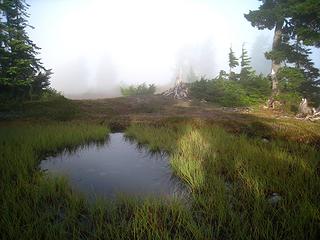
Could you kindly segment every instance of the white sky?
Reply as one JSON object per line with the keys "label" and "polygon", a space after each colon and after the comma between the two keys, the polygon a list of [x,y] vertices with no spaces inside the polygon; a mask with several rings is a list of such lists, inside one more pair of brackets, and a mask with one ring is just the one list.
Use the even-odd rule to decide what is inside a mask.
{"label": "white sky", "polygon": [[42,49],[40,57],[47,68],[52,68],[54,73],[51,80],[53,87],[67,94],[78,94],[90,91],[107,91],[120,84],[127,84],[147,82],[162,85],[170,83],[174,77],[177,63],[193,66],[195,71],[201,75],[213,76],[217,75],[220,69],[227,70],[228,51],[231,43],[235,52],[239,57],[242,43],[245,42],[250,53],[254,45],[259,47],[252,57],[258,71],[266,71],[271,67],[263,58],[263,53],[271,45],[272,33],[268,31],[260,31],[252,27],[242,15],[250,10],[257,9],[260,3],[256,0],[226,0],[222,1],[214,0],[107,0],[29,0],[30,8],[30,22],[36,29],[29,30],[31,39]]}

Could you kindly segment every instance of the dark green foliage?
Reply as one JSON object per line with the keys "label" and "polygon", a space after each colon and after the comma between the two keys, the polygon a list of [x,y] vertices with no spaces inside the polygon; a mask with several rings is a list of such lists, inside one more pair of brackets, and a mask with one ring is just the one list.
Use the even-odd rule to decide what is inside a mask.
{"label": "dark green foliage", "polygon": [[153,84],[149,84],[149,86],[148,86],[144,83],[136,86],[132,85],[128,87],[122,87],[120,88],[122,96],[137,96],[152,95],[154,94],[156,90],[156,86]]}
{"label": "dark green foliage", "polygon": [[282,103],[284,110],[296,112],[298,109],[299,102],[300,102],[302,97],[307,97],[311,100],[311,104],[318,107],[319,101],[319,97],[320,89],[316,81],[312,81],[311,79],[307,77],[309,72],[300,68],[296,67],[283,67],[278,71],[279,87],[280,93],[276,98]]}
{"label": "dark green foliage", "polygon": [[[294,65],[297,69],[302,71],[305,79],[304,83],[300,87],[299,92],[303,94],[306,97],[316,101],[319,99],[320,92],[318,88],[319,74],[319,70],[315,68],[313,63],[309,57],[311,51],[305,47],[306,45],[320,47],[320,1],[316,0],[264,0],[258,10],[252,11],[245,15],[246,19],[251,22],[252,26],[261,29],[275,29],[275,36],[273,44],[272,51],[266,53],[266,58],[272,60],[274,64],[279,66],[275,69],[276,77],[272,78],[275,83],[278,83],[277,72],[281,63],[292,65]],[[278,94],[280,89],[274,89]],[[291,94],[296,94],[296,92],[291,92]],[[278,84],[273,85],[277,86]]]}
{"label": "dark green foliage", "polygon": [[237,83],[232,81],[214,80],[214,82],[213,80],[209,86],[210,89],[208,93],[212,96],[208,100],[212,102],[217,102],[217,103],[222,105],[223,106],[247,106],[251,104],[250,100],[246,94],[246,91]]}
{"label": "dark green foliage", "polygon": [[278,73],[279,85],[280,94],[277,97],[278,100],[282,102],[284,110],[289,111],[293,111],[293,112],[297,111],[299,103],[300,102],[303,95],[301,91],[302,84],[307,81],[306,80],[302,71],[297,68],[289,67],[285,67],[280,69]]}
{"label": "dark green foliage", "polygon": [[311,51],[299,42],[295,42],[294,44],[290,44],[284,40],[281,45],[281,50],[277,51],[273,51],[266,53],[266,57],[270,59],[279,59],[279,61],[283,62],[290,67],[281,68],[277,74],[279,85],[279,92],[280,94],[284,93],[284,97],[289,94],[291,99],[295,95],[298,100],[300,97],[305,97],[309,99],[316,107],[320,102],[320,94],[319,79],[320,75],[319,70],[314,65],[314,64],[310,58]]}
{"label": "dark green foliage", "polygon": [[229,79],[232,80],[236,80],[236,74],[231,70],[234,68],[238,66],[239,66],[239,64],[238,60],[235,56],[235,54],[232,49],[232,47],[230,47],[229,56],[229,68],[230,66]]}
{"label": "dark green foliage", "polygon": [[224,106],[248,106],[264,101],[270,92],[270,81],[262,76],[257,76],[253,74],[251,76],[242,82],[230,81],[219,77],[215,79],[210,80],[203,78],[199,81],[190,84],[190,90],[191,96],[197,99],[215,103]]}
{"label": "dark green foliage", "polygon": [[42,92],[40,100],[43,101],[51,101],[49,100],[64,98],[63,94],[54,89],[50,87],[47,88]]}
{"label": "dark green foliage", "polygon": [[302,0],[293,1],[297,4],[292,4],[290,8],[290,12],[292,16],[291,22],[292,32],[299,37],[300,40],[303,40],[304,44],[309,45],[313,45],[320,48],[320,2],[317,0],[308,0],[300,1]]}
{"label": "dark green foliage", "polygon": [[73,101],[65,98],[59,93],[54,90],[46,90],[40,100],[32,101],[22,101],[24,102],[16,101],[12,101],[4,103],[2,101],[0,104],[0,120],[28,119],[35,119],[40,122],[44,121],[53,120],[63,121],[72,120],[76,119],[81,114],[81,110],[77,104]]}
{"label": "dark green foliage", "polygon": [[271,83],[269,79],[261,74],[257,76],[254,72],[250,72],[245,79],[244,79],[239,82],[241,86],[245,89],[250,98],[256,99],[256,101],[262,101],[266,100],[271,93]]}
{"label": "dark green foliage", "polygon": [[258,0],[262,2],[262,4],[259,8],[259,10],[251,11],[247,14],[245,14],[245,18],[250,21],[253,27],[257,27],[259,29],[266,29],[272,30],[277,24],[281,26],[285,33],[289,35],[293,41],[297,36],[299,40],[303,40],[304,44],[311,45],[320,46],[320,2],[317,0]]}
{"label": "dark green foliage", "polygon": [[277,96],[274,98],[277,100],[280,102],[281,102],[281,104],[278,108],[283,111],[286,112],[298,113],[298,108],[299,104],[301,101],[301,96],[299,93],[295,92],[284,92],[286,93],[281,93]]}
{"label": "dark green foliage", "polygon": [[49,78],[50,80],[50,75],[52,74],[51,70],[47,70],[43,72],[39,72],[36,76],[35,75],[31,86],[31,98],[37,98],[41,97],[44,93],[52,91],[52,90],[53,89],[49,88],[50,84]]}
{"label": "dark green foliage", "polygon": [[235,68],[233,67],[239,66],[238,59],[236,58],[234,53],[231,47],[230,46],[229,59],[229,67],[231,68]]}
{"label": "dark green foliage", "polygon": [[320,74],[319,69],[317,69],[312,61],[309,56],[311,53],[310,49],[303,46],[300,42],[296,42],[292,47],[291,55],[288,55],[287,62],[295,66],[296,70],[303,74],[304,79],[299,86],[298,91],[301,96],[306,97],[317,106],[320,104],[320,86],[319,88]]}
{"label": "dark green foliage", "polygon": [[240,80],[242,81],[248,78],[249,75],[252,70],[251,66],[250,65],[250,59],[252,59],[248,56],[248,52],[245,48],[243,43],[242,48],[242,52],[240,58],[240,67],[241,65]]}
{"label": "dark green foliage", "polygon": [[49,78],[51,74],[51,71],[45,69],[39,59],[36,57],[39,49],[29,38],[25,29],[29,27],[27,19],[30,16],[26,13],[29,6],[24,0],[3,0],[0,4],[0,9],[1,13],[0,18],[0,68],[0,93],[1,99],[14,99],[18,100],[29,99],[40,95],[43,90],[49,85]]}
{"label": "dark green foliage", "polygon": [[280,69],[278,74],[279,82],[279,89],[284,93],[295,92],[299,93],[302,83],[306,81],[304,75],[302,71],[296,68],[290,67],[285,67]]}

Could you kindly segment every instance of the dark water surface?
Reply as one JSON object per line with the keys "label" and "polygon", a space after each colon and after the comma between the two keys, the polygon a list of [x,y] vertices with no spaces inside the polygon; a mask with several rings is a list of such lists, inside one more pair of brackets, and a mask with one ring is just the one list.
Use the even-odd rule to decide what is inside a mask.
{"label": "dark water surface", "polygon": [[86,194],[89,198],[93,198],[97,196],[113,198],[118,194],[122,194],[138,196],[155,196],[159,195],[164,196],[170,196],[182,194],[183,189],[182,184],[177,178],[172,175],[168,160],[168,155],[164,153],[150,153],[147,148],[140,146],[124,137],[124,133],[112,133],[104,143],[94,143],[83,146],[71,151],[66,150],[57,156],[47,158],[41,162],[40,168],[55,175],[62,175],[67,176],[73,189],[77,190]]}

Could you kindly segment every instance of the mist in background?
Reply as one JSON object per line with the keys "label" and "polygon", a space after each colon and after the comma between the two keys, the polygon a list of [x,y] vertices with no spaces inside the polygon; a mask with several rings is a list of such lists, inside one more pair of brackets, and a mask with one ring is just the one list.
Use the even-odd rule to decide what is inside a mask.
{"label": "mist in background", "polygon": [[[237,56],[241,55],[241,45],[244,43],[252,59],[252,66],[259,73],[268,74],[272,64],[264,58],[264,53],[270,49],[272,41],[273,32],[268,30],[260,31],[252,27],[242,15],[250,10],[257,9],[260,3],[256,0],[239,1],[235,0],[216,1],[212,0],[137,0],[133,1],[127,0],[29,0],[30,23],[36,29],[29,29],[30,38],[41,48],[40,57],[47,68],[52,68],[54,73],[51,79],[52,87],[72,98],[85,98],[112,97],[120,95],[119,86],[144,83],[155,84],[162,89],[172,85],[176,76],[178,69],[182,68],[187,72],[191,67],[198,76],[216,77],[220,70],[228,71],[228,52],[231,45]],[[315,51],[313,56],[319,68],[319,51]]]}

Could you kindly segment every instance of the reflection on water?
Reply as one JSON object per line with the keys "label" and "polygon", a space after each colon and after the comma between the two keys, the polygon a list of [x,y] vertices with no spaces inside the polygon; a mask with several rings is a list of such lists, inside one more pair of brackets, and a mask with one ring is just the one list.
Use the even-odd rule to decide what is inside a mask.
{"label": "reflection on water", "polygon": [[169,166],[167,153],[159,152],[151,152],[143,146],[137,144],[133,141],[128,139],[121,133],[111,133],[105,141],[93,143],[70,150],[67,149],[57,156],[47,158],[41,162],[40,168],[54,174],[64,175],[68,177],[73,188],[85,193],[90,198],[97,196],[113,198],[118,194],[122,194],[138,196],[158,195],[165,196],[180,195],[183,191],[183,187],[180,181],[172,175],[172,171]]}

